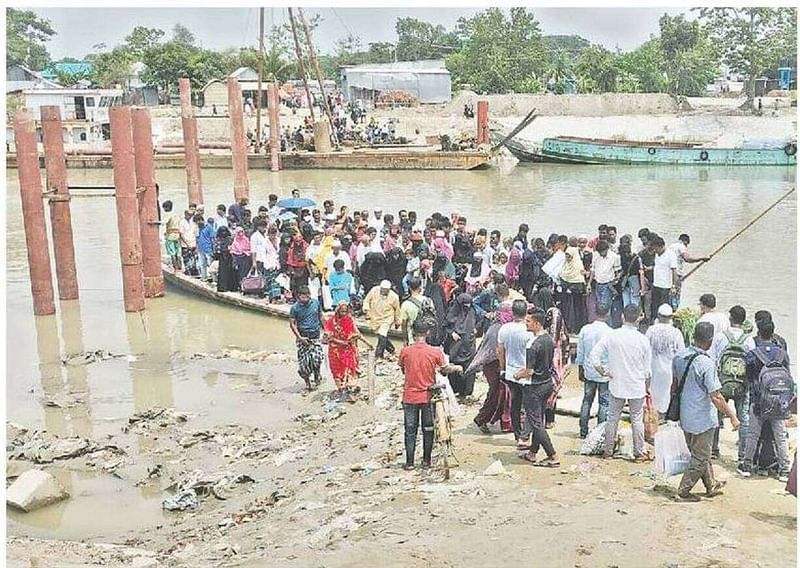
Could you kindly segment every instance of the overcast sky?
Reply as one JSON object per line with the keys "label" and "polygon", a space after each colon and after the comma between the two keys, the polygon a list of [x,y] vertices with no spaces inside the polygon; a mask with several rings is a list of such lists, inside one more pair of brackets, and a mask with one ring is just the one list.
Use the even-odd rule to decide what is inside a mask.
{"label": "overcast sky", "polygon": [[[58,34],[47,44],[53,59],[69,56],[80,58],[91,51],[94,44],[105,43],[109,48],[119,43],[132,28],[139,25],[170,30],[174,24],[180,22],[194,33],[202,46],[213,49],[256,44],[258,27],[258,8],[167,8],[161,9],[35,8],[35,12],[51,21]],[[678,13],[689,9],[669,8],[532,8],[545,34],[577,34],[609,48],[633,49],[658,32],[658,18],[665,12]],[[440,24],[450,30],[460,16],[472,16],[479,8],[458,9],[450,8],[377,8],[373,9],[355,8],[323,9],[305,8],[307,18],[317,12],[324,18],[314,36],[323,52],[332,51],[336,40],[351,34],[361,38],[364,46],[371,42],[396,40],[395,21],[398,17],[413,17]],[[275,7],[265,9],[265,27],[287,21],[286,8]]]}

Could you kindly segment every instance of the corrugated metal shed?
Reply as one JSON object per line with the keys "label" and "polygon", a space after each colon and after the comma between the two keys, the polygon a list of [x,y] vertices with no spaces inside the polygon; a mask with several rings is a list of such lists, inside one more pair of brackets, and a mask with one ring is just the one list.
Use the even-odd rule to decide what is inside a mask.
{"label": "corrugated metal shed", "polygon": [[420,103],[443,103],[451,101],[451,74],[444,66],[444,60],[423,60],[425,61],[402,62],[383,64],[371,64],[341,67],[340,72],[342,88],[346,100],[361,99],[373,100],[383,91],[403,90],[410,93],[419,99]]}

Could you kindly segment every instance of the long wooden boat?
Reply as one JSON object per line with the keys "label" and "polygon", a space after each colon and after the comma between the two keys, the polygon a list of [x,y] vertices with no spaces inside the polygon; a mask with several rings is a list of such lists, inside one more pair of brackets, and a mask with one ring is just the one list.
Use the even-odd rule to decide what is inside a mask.
{"label": "long wooden boat", "polygon": [[566,162],[586,164],[674,165],[705,165],[735,166],[742,165],[765,166],[796,166],[796,142],[787,143],[783,148],[763,149],[705,147],[693,144],[663,143],[640,141],[620,141],[571,137],[556,137],[543,139],[541,152],[543,156]]}
{"label": "long wooden boat", "polygon": [[[240,309],[244,309],[288,320],[291,305],[287,304],[270,303],[265,299],[245,296],[238,292],[218,292],[216,288],[198,279],[179,272],[175,272],[169,267],[163,266],[162,273],[167,284],[182,291],[205,300],[212,301]],[[366,320],[362,318],[356,318],[358,329],[365,333],[374,333]],[[389,333],[390,337],[402,339],[403,335],[401,330],[392,329]]]}
{"label": "long wooden boat", "polygon": [[[479,151],[463,151],[449,152],[430,150],[406,149],[367,149],[325,153],[305,152],[281,152],[281,164],[283,169],[332,169],[395,170],[399,169],[430,170],[466,170],[483,169],[489,167],[490,153]],[[112,169],[112,161],[110,153],[68,154],[65,161],[69,169]],[[200,152],[200,166],[205,169],[228,169],[232,168],[231,155],[227,153]],[[167,153],[155,153],[153,166],[157,169],[184,169],[184,153],[171,151]],[[270,169],[269,156],[250,154],[248,158],[248,168],[253,169]],[[7,152],[6,163],[8,168],[17,168],[16,154]],[[40,165],[44,168],[44,157],[40,155]]]}

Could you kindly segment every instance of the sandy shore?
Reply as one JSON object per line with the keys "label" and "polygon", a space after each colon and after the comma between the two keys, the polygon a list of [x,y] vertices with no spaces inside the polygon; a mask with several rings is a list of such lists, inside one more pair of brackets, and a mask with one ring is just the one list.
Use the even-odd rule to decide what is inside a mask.
{"label": "sandy shore", "polygon": [[[318,392],[304,397],[291,354],[230,351],[220,354],[186,354],[190,377],[214,371],[240,377],[236,384],[239,408],[223,411],[210,399],[207,412],[184,416],[179,409],[143,413],[120,420],[119,433],[101,441],[121,448],[125,455],[100,452],[37,467],[98,472],[125,486],[137,486],[147,497],[136,506],[157,510],[174,487],[193,479],[204,490],[195,511],[165,512],[154,521],[134,523],[124,529],[110,528],[109,517],[134,513],[112,507],[98,510],[81,538],[9,520],[8,563],[12,567],[157,566],[469,566],[534,564],[558,567],[630,566],[645,567],[781,567],[795,565],[796,502],[775,479],[740,480],[733,475],[735,443],[731,431],[723,431],[723,460],[714,463],[719,478],[728,480],[725,495],[698,503],[677,503],[672,497],[679,478],[663,480],[653,474],[652,465],[580,456],[576,417],[559,416],[551,435],[563,458],[560,470],[535,469],[519,459],[509,434],[481,435],[471,422],[479,406],[464,406],[456,421],[455,442],[459,465],[445,483],[439,471],[402,471],[403,435],[399,398],[402,381],[395,363],[378,364],[376,405],[332,403],[329,379]],[[506,472],[495,477],[483,474],[492,461],[500,459]],[[577,396],[579,385],[571,376],[563,397]],[[35,464],[19,459],[13,463],[16,473]],[[487,385],[479,377],[475,395],[481,399]]]}

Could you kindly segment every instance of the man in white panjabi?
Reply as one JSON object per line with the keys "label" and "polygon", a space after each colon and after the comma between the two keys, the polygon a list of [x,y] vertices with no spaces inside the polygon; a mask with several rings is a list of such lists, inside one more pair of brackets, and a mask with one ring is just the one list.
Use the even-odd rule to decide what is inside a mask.
{"label": "man in white panjabi", "polygon": [[662,304],[657,310],[657,322],[647,329],[646,336],[652,348],[651,368],[652,372],[650,388],[654,406],[661,415],[665,414],[668,408],[671,394],[672,374],[672,362],[675,355],[684,350],[685,344],[683,336],[680,330],[672,324],[673,309],[667,304]]}

